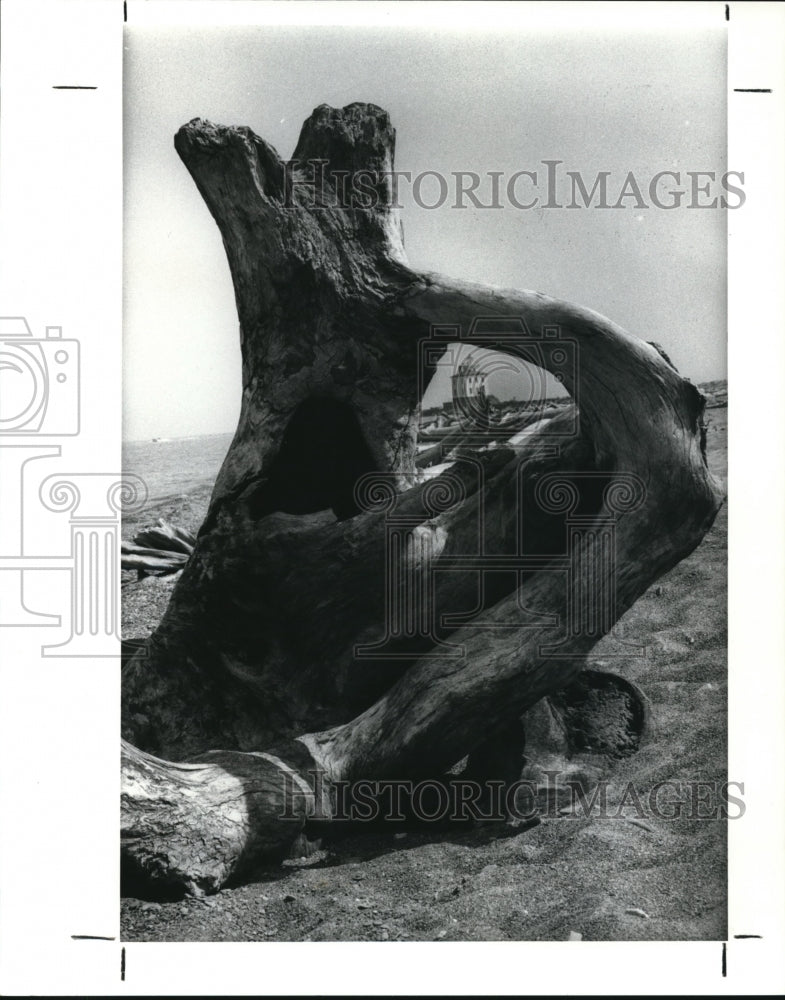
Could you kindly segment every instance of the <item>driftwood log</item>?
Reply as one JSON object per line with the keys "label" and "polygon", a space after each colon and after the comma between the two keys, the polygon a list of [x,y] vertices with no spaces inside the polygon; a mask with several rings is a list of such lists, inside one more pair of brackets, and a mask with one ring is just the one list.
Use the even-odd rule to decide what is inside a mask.
{"label": "driftwood log", "polygon": [[121,568],[125,570],[137,570],[139,578],[151,575],[164,575],[174,573],[182,569],[193,550],[196,539],[186,530],[169,524],[160,518],[156,525],[142,530],[135,535],[133,542],[122,541],[121,546]]}
{"label": "driftwood log", "polygon": [[[406,261],[392,182],[394,135],[387,113],[372,105],[354,104],[342,109],[319,106],[305,123],[291,162],[250,130],[195,120],[180,128],[174,144],[220,229],[235,287],[242,348],[242,408],[238,428],[215,486],[207,516],[160,627],[124,668],[122,849],[125,862],[139,877],[196,893],[214,891],[264,858],[283,855],[312,816],[327,822],[336,781],[433,778],[504,733],[535,703],[566,688],[582,669],[585,655],[651,584],[700,544],[721,502],[704,460],[703,396],[654,349],[592,311],[533,292],[503,290],[413,271]],[[442,336],[516,354],[559,377],[578,406],[537,424],[523,444],[467,450],[440,476],[424,484],[415,462],[420,386],[439,355],[421,348]],[[345,184],[361,176],[363,198]]]}

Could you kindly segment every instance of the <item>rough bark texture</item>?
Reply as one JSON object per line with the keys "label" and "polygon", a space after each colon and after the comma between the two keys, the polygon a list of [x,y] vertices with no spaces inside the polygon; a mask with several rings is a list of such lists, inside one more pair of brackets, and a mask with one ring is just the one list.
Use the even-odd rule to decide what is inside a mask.
{"label": "rough bark texture", "polygon": [[[701,450],[703,398],[656,350],[591,311],[532,292],[501,290],[414,272],[406,263],[390,182],[395,134],[384,110],[355,103],[344,109],[318,108],[305,124],[293,161],[287,163],[251,130],[192,121],[177,133],[175,144],[221,230],[235,286],[243,356],[243,401],[238,429],[216,484],[206,520],[158,631],[124,671],[124,735],[144,750],[178,761],[220,746],[222,753],[196,765],[170,763],[124,748],[124,855],[131,866],[160,882],[211,892],[265,853],[280,851],[296,834],[303,820],[277,820],[296,799],[301,814],[314,804],[312,769],[329,781],[437,775],[540,700],[569,686],[591,646],[653,582],[697,546],[720,505]],[[520,354],[557,376],[578,404],[580,432],[568,435],[564,414],[542,423],[522,445],[468,454],[440,478],[419,486],[415,460],[419,346],[436,325],[461,325],[465,339],[477,316],[523,320],[526,334],[517,340],[477,334],[475,344]],[[405,527],[400,559],[411,588],[435,573],[431,600],[438,628],[395,637],[370,662],[355,653],[385,638],[385,602],[390,600],[386,539],[392,511]],[[461,556],[478,554],[477,524],[485,534],[483,557],[499,557],[499,571],[482,595],[473,564],[461,570]],[[346,207],[340,179],[367,170],[374,204]],[[598,623],[578,601],[611,594]],[[525,570],[504,568],[510,553],[528,557]],[[607,526],[613,523],[614,556],[609,559]],[[388,476],[381,482],[361,481],[370,472]],[[565,357],[564,343],[574,345],[575,364]],[[582,528],[567,541],[567,521]],[[327,161],[315,177],[311,159]],[[560,632],[553,622],[577,622]],[[193,848],[202,836],[210,851]],[[544,339],[558,327],[558,342]]]}

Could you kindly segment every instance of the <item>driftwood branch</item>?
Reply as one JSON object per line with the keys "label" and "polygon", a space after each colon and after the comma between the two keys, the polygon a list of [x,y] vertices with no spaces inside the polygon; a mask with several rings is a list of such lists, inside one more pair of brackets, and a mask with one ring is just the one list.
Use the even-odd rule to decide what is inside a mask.
{"label": "driftwood branch", "polygon": [[159,519],[157,525],[144,529],[135,535],[133,542],[121,542],[121,568],[128,570],[138,569],[140,577],[151,574],[161,575],[176,572],[182,569],[193,550],[196,540],[194,536],[186,530]]}

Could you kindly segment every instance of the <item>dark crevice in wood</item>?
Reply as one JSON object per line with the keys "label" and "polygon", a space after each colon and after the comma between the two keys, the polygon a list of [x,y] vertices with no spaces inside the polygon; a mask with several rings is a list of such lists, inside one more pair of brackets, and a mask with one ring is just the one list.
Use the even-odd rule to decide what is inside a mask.
{"label": "dark crevice in wood", "polygon": [[353,410],[349,403],[325,397],[311,397],[298,406],[284,431],[280,449],[270,466],[266,482],[247,499],[250,517],[256,521],[275,511],[301,515],[332,509],[339,521],[354,516],[359,512],[354,493],[355,482],[364,474],[375,470],[374,460]]}

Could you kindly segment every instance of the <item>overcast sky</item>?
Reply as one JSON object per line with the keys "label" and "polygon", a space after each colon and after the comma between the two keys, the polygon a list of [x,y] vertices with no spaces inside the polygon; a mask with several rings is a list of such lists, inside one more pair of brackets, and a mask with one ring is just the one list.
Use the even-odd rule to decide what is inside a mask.
{"label": "overcast sky", "polygon": [[[240,372],[238,325],[231,280],[219,232],[173,146],[174,132],[193,117],[250,127],[290,158],[303,121],[318,104],[376,103],[388,111],[397,130],[396,169],[410,172],[501,171],[538,170],[544,195],[544,159],[562,160],[561,170],[580,171],[589,187],[598,171],[609,171],[609,201],[615,203],[628,171],[634,171],[648,203],[648,180],[659,171],[726,171],[726,35],[722,21],[715,30],[632,33],[463,33],[347,28],[127,29],[125,43],[125,246],[124,437],[131,440],[233,431],[239,414]],[[502,196],[503,209],[420,208],[405,184],[401,190],[406,247],[412,266],[473,280],[535,290],[596,309],[642,339],[659,341],[683,373],[697,382],[726,376],[726,212],[688,207],[639,210],[631,197],[620,210],[516,209]],[[435,199],[437,189],[424,185],[422,198]]]}

